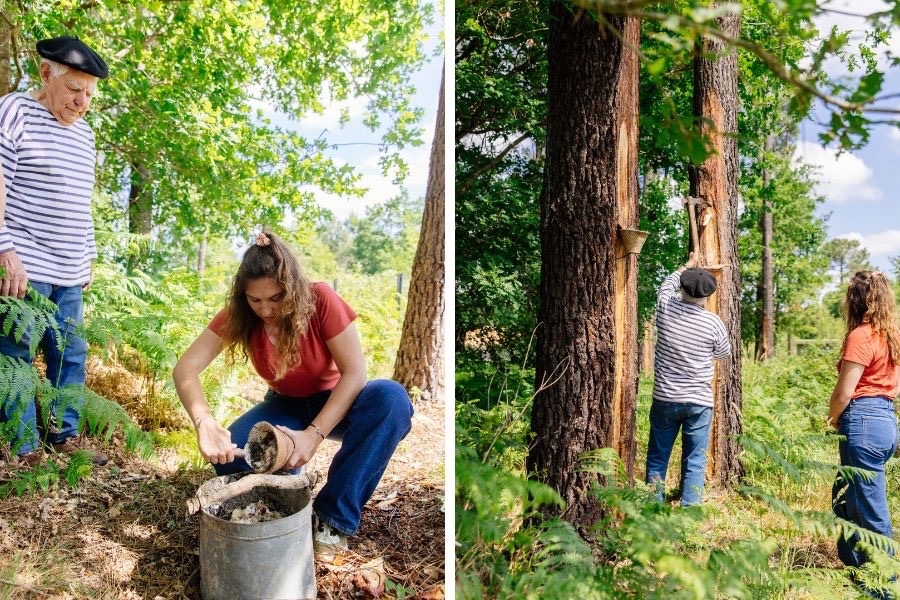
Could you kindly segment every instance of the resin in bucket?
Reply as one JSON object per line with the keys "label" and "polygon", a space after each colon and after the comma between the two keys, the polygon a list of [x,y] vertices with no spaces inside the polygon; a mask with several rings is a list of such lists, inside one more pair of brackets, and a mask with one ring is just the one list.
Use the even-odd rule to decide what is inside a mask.
{"label": "resin in bucket", "polygon": [[[189,512],[201,507],[200,536],[201,592],[205,600],[299,599],[316,597],[311,518],[312,512],[311,492],[317,478],[315,473],[296,475],[253,475],[219,477],[205,483],[198,489],[197,497],[189,501]],[[257,523],[229,522],[232,512],[255,502],[264,502],[269,508],[287,515],[283,518]]]}

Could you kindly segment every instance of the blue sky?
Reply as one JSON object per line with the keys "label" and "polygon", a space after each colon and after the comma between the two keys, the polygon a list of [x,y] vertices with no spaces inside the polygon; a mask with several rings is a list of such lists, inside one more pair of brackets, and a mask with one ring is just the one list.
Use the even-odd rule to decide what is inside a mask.
{"label": "blue sky", "polygon": [[[888,257],[900,255],[900,129],[886,125],[879,125],[874,129],[869,144],[861,150],[840,155],[832,148],[823,148],[817,139],[821,127],[811,120],[803,123],[797,153],[806,162],[819,167],[819,183],[817,190],[826,200],[818,212],[831,214],[828,224],[829,237],[843,237],[857,239],[868,249],[875,266],[893,275]],[[861,40],[866,23],[862,19],[844,15],[831,15],[818,20],[820,31],[828,31],[833,23],[843,30],[852,30],[851,40]],[[830,8],[857,13],[868,14],[887,7],[881,0],[838,0],[830,4]],[[895,68],[887,73],[882,93],[900,93],[900,72]],[[900,55],[900,32],[896,32],[889,43],[893,54]],[[829,74],[836,75],[845,74],[847,70],[836,62],[828,65]],[[828,117],[824,110],[818,109],[819,120],[824,120]]]}

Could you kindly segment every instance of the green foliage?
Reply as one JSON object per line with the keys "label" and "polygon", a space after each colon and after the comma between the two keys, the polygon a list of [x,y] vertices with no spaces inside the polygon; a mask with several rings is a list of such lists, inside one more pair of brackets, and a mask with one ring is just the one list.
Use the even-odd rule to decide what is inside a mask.
{"label": "green foliage", "polygon": [[4,498],[12,494],[17,496],[28,495],[46,494],[53,490],[57,489],[60,480],[67,482],[74,490],[82,479],[90,475],[92,467],[91,457],[86,451],[78,451],[69,456],[65,469],[52,460],[42,463],[29,470],[16,472],[11,480],[4,482],[0,487],[0,498]]}
{"label": "green foliage", "polygon": [[874,268],[870,262],[869,252],[857,239],[833,238],[824,243],[823,251],[830,262],[830,267],[838,272],[838,284],[842,286],[849,282],[849,278],[856,272],[862,270],[873,270]]}
{"label": "green foliage", "polygon": [[639,256],[638,299],[638,321],[642,328],[647,321],[652,319],[656,305],[659,286],[664,278],[686,262],[687,258],[687,239],[685,211],[675,212],[669,207],[669,199],[686,195],[683,188],[670,179],[659,179],[654,181],[646,180],[640,200],[640,229],[651,232],[646,241]]}
{"label": "green foliage", "polygon": [[[94,393],[80,384],[67,385],[57,388],[27,361],[0,355],[0,398],[5,398],[10,418],[0,426],[0,435],[12,444],[12,453],[16,452],[26,440],[16,438],[19,419],[24,413],[29,403],[36,401],[42,418],[44,429],[48,430],[51,414],[55,410],[56,417],[60,419],[68,407],[84,404],[80,414],[79,429],[85,422],[92,433],[101,434],[108,440],[117,428],[121,428],[125,435],[128,450],[138,450],[145,457],[152,453],[152,444],[148,435],[139,428],[121,406]],[[32,349],[49,330],[54,332],[60,349],[65,348],[67,332],[60,332],[55,318],[56,306],[32,290],[25,301],[6,297],[0,304],[0,315],[5,315],[6,321],[12,315],[18,329],[32,337]],[[66,479],[77,481],[76,475],[66,473]]]}
{"label": "green foliage", "polygon": [[[823,200],[814,194],[815,181],[808,167],[791,163],[792,144],[766,153],[742,170],[740,188],[744,206],[738,225],[741,234],[738,241],[741,270],[742,294],[742,338],[749,341],[760,335],[762,300],[759,295],[762,275],[762,235],[760,226],[765,203],[773,216],[773,232],[771,246],[773,270],[774,324],[776,333],[782,338],[785,334],[813,337],[810,324],[821,288],[827,281],[828,258],[821,248],[826,236],[826,221],[815,214]],[[763,170],[771,179],[766,186]]]}
{"label": "green foliage", "polygon": [[415,255],[424,206],[422,199],[411,200],[405,192],[383,203],[368,207],[364,216],[352,215],[344,221],[339,221],[330,214],[322,214],[313,231],[298,231],[288,235],[296,247],[300,248],[307,270],[319,277],[334,278],[341,269],[368,275],[380,274],[384,272],[409,273]]}
{"label": "green foliage", "polygon": [[534,329],[540,271],[538,226],[542,163],[541,150],[546,135],[547,3],[542,0],[506,0],[492,4],[456,3],[455,107],[456,170],[456,353],[494,354],[506,350],[522,356]]}
{"label": "green foliage", "polygon": [[61,342],[59,327],[52,315],[56,312],[57,308],[50,300],[38,293],[29,284],[26,296],[27,303],[8,296],[0,297],[0,315],[2,315],[2,335],[7,336],[12,335],[17,343],[21,341],[26,332],[29,334],[29,350],[32,355],[36,353],[43,337],[48,330]]}
{"label": "green foliage", "polygon": [[406,294],[398,295],[396,273],[388,272],[370,276],[351,273],[342,273],[336,279],[339,294],[346,300],[358,315],[356,324],[365,354],[369,378],[390,378],[393,372],[393,368],[400,339],[402,324],[406,309]]}
{"label": "green foliage", "polygon": [[[488,177],[477,178],[468,192],[456,194],[456,305],[455,344],[457,353],[487,354],[494,357],[505,351],[515,355],[524,355],[536,323],[540,277],[539,196],[541,181],[541,166],[538,162],[522,158],[506,160],[504,168]],[[457,149],[457,170],[461,169],[459,160],[466,161],[465,153]]]}
{"label": "green foliage", "polygon": [[514,474],[524,474],[528,443],[531,438],[529,423],[533,397],[534,369],[510,364],[499,372],[489,365],[474,363],[468,371],[460,364],[456,372],[456,385],[458,392],[456,404],[456,445],[473,449],[482,459]]}
{"label": "green foliage", "polygon": [[355,270],[370,275],[386,271],[409,272],[415,254],[424,205],[422,200],[411,200],[404,194],[372,207],[367,208],[364,218],[350,216],[349,224],[353,239],[350,254]]}
{"label": "green foliage", "polygon": [[[868,476],[866,471],[837,465],[836,435],[825,433],[824,420],[828,397],[836,379],[834,349],[744,365],[744,433],[741,438],[746,476],[740,489],[729,501],[685,509],[657,502],[651,490],[641,482],[629,489],[623,465],[611,448],[585,453],[580,468],[598,474],[604,483],[593,490],[606,515],[587,532],[588,543],[568,523],[544,516],[544,509],[560,506],[558,495],[525,478],[522,462],[509,459],[528,446],[527,411],[530,390],[511,391],[518,377],[531,382],[530,372],[488,377],[486,372],[463,371],[456,381],[463,394],[457,409],[457,590],[463,598],[581,598],[780,598],[797,593],[804,597],[832,597],[838,589],[851,594],[858,586],[889,587],[888,579],[900,571],[900,562],[885,555],[886,548],[900,549],[897,543],[833,516],[829,490],[836,474]],[[810,544],[831,546],[840,534],[858,534],[875,559],[864,568],[836,570],[823,567],[806,549]],[[651,381],[643,378],[638,403],[638,448],[645,446]],[[900,462],[893,458],[887,465],[888,490],[900,485]],[[900,502],[889,494],[892,515],[900,516]]]}
{"label": "green foliage", "polygon": [[422,110],[413,106],[410,75],[424,63],[424,28],[433,18],[433,5],[413,0],[332,3],[326,11],[317,5],[273,0],[242,2],[211,0],[140,3],[103,2],[61,3],[33,0],[6,4],[5,15],[15,36],[16,64],[27,76],[4,84],[12,89],[35,81],[34,42],[41,38],[75,32],[107,59],[112,77],[101,82],[88,119],[97,135],[99,153],[98,190],[118,199],[119,214],[127,223],[124,230],[141,236],[139,258],[131,265],[153,271],[154,254],[195,247],[195,239],[213,227],[221,235],[242,235],[251,224],[280,222],[286,213],[309,223],[317,216],[312,189],[343,195],[363,195],[358,172],[339,157],[327,131],[312,139],[276,123],[320,113],[335,104],[358,99],[366,105],[361,122],[375,133],[383,172],[401,180],[409,171],[397,151],[420,144]]}

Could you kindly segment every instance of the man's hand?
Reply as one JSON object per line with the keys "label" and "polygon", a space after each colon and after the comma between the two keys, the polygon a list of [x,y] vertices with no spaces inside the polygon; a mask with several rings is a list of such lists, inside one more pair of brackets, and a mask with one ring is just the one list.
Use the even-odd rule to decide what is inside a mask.
{"label": "man's hand", "polygon": [[693,250],[689,255],[689,257],[685,265],[686,269],[694,268],[697,266],[699,258]]}
{"label": "man's hand", "polygon": [[88,291],[91,287],[94,278],[93,261],[90,265],[89,277],[88,281],[82,284],[81,288],[83,292]]}
{"label": "man's hand", "polygon": [[294,451],[283,468],[285,470],[289,470],[306,464],[311,460],[317,449],[322,439],[314,429],[308,428],[304,430],[296,431],[280,425],[277,428],[292,438],[294,445]]}
{"label": "man's hand", "polygon": [[0,253],[0,267],[6,272],[0,282],[0,296],[12,296],[20,299],[24,298],[27,289],[28,277],[25,268],[14,249]]}

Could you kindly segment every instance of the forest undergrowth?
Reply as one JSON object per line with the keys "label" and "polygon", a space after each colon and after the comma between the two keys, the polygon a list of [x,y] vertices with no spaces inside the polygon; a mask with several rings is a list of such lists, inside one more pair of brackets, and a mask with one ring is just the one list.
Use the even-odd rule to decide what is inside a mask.
{"label": "forest undergrowth", "polygon": [[[834,351],[809,352],[799,356],[784,356],[762,364],[746,360],[743,371],[743,433],[741,440],[744,477],[730,489],[707,487],[703,507],[680,508],[677,498],[680,444],[674,449],[668,475],[666,503],[658,503],[643,482],[653,378],[641,377],[637,412],[637,448],[633,488],[615,452],[602,448],[582,456],[581,467],[604,476],[592,492],[608,515],[583,537],[569,523],[544,516],[563,504],[557,492],[523,476],[529,438],[529,419],[534,372],[516,365],[494,373],[482,362],[461,363],[457,371],[456,537],[457,541],[457,592],[460,598],[662,598],[860,598],[862,586],[883,586],[900,571],[900,563],[880,549],[898,547],[895,541],[861,531],[875,559],[863,569],[844,568],[837,557],[835,542],[841,531],[860,531],[851,524],[836,518],[831,511],[831,487],[838,469],[838,436],[825,428],[828,401],[836,376]],[[900,516],[900,469],[895,457],[886,466],[891,514],[895,524]]]}

